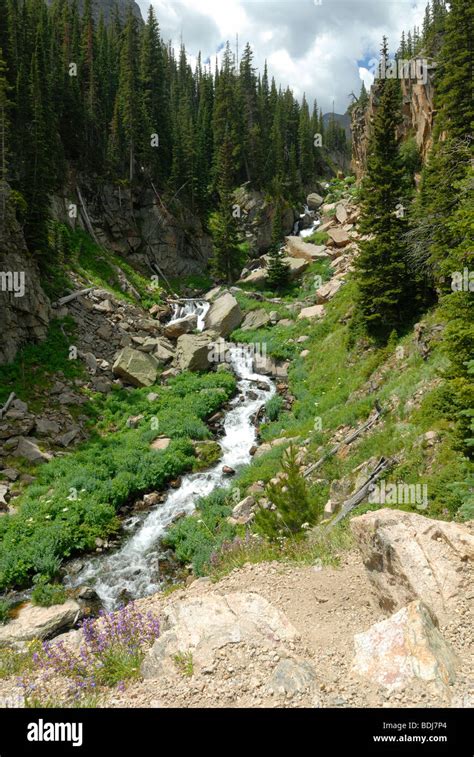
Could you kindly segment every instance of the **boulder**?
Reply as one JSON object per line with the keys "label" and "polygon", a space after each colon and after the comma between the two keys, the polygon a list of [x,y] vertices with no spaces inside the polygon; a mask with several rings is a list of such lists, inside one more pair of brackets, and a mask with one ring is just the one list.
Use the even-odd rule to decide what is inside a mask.
{"label": "boulder", "polygon": [[242,330],[245,331],[253,330],[265,327],[271,322],[271,317],[269,313],[262,309],[258,309],[250,312],[246,315],[241,327]]}
{"label": "boulder", "polygon": [[332,279],[327,282],[317,290],[316,295],[317,300],[318,304],[322,304],[332,299],[339,290],[343,285],[343,282],[339,279]]}
{"label": "boulder", "polygon": [[324,315],[324,305],[315,305],[309,307],[303,308],[300,312],[298,316],[298,320],[306,319],[321,319]]}
{"label": "boulder", "polygon": [[320,259],[325,259],[329,257],[325,245],[315,245],[305,241],[299,237],[290,236],[285,238],[289,257],[305,260],[309,262]]}
{"label": "boulder", "polygon": [[46,418],[37,418],[35,422],[35,432],[40,436],[47,436],[51,434],[55,434],[59,433],[60,429],[60,425],[56,421],[52,421]]}
{"label": "boulder", "polygon": [[192,654],[195,672],[212,665],[216,651],[228,645],[240,643],[246,643],[264,648],[278,648],[283,641],[292,641],[297,637],[296,631],[283,613],[258,594],[238,592],[221,595],[213,592],[208,594],[178,601],[166,607],[163,612],[162,625],[163,633],[147,654],[142,665],[142,673],[145,679],[159,679],[167,672],[175,672],[173,656],[179,653],[188,652]]}
{"label": "boulder", "polygon": [[348,217],[346,207],[341,203],[336,206],[336,217],[339,223],[341,224],[345,224]]}
{"label": "boulder", "polygon": [[18,444],[14,453],[14,457],[22,457],[32,463],[36,464],[46,462],[52,459],[53,455],[51,453],[43,452],[39,449],[37,440],[31,437],[28,438],[24,437],[19,437]]}
{"label": "boulder", "polygon": [[474,557],[474,535],[472,522],[463,524],[429,519],[419,514],[385,508],[352,518],[350,526],[362,554],[363,561],[376,594],[381,608],[390,613],[416,599],[420,599],[440,621],[448,620],[452,615],[464,581],[468,580]]}
{"label": "boulder", "polygon": [[232,516],[235,518],[247,517],[251,515],[254,511],[256,502],[253,496],[249,495],[242,500],[236,505],[234,507],[232,511]]}
{"label": "boulder", "polygon": [[454,651],[444,639],[434,622],[428,608],[421,601],[414,601],[389,618],[375,624],[367,631],[353,636],[356,651],[352,666],[353,671],[374,683],[384,686],[390,691],[403,688],[414,679],[437,682],[443,685],[453,684],[456,677],[456,667],[461,663]]}
{"label": "boulder", "polygon": [[292,696],[313,689],[316,685],[317,681],[315,669],[308,661],[285,658],[280,661],[274,670],[269,682],[266,687],[275,694],[282,694]]}
{"label": "boulder", "polygon": [[321,206],[325,200],[317,193],[312,193],[307,196],[307,205],[310,210],[318,210]]}
{"label": "boulder", "polygon": [[112,368],[114,375],[121,379],[127,383],[137,387],[150,386],[156,382],[159,362],[152,356],[126,346],[117,356]]}
{"label": "boulder", "polygon": [[298,258],[290,257],[284,257],[282,261],[289,266],[289,274],[291,278],[296,278],[304,272],[307,268],[309,264],[308,260]]}
{"label": "boulder", "polygon": [[173,345],[170,341],[164,337],[156,339],[156,346],[153,352],[153,356],[161,363],[165,364],[169,362],[174,358],[175,354],[175,349]]}
{"label": "boulder", "polygon": [[258,284],[262,283],[267,279],[268,273],[266,269],[262,267],[258,267],[260,268],[255,269],[249,273],[243,276],[239,281],[239,283],[250,284]]}
{"label": "boulder", "polygon": [[279,362],[270,357],[259,354],[256,354],[254,360],[254,371],[257,373],[276,378],[285,378],[288,376],[289,362]]}
{"label": "boulder", "polygon": [[209,335],[203,333],[194,335],[188,334],[183,335],[177,340],[176,362],[177,366],[180,370],[199,371],[205,371],[209,369],[210,365],[210,353],[211,339]]}
{"label": "boulder", "polygon": [[163,451],[167,449],[171,442],[171,439],[167,437],[163,437],[155,439],[150,446],[152,450],[159,451]]}
{"label": "boulder", "polygon": [[163,327],[164,335],[169,339],[177,339],[182,335],[191,332],[197,328],[197,314],[190,314],[182,318],[170,322]]}
{"label": "boulder", "polygon": [[60,632],[73,626],[81,615],[81,607],[75,600],[67,600],[64,604],[47,607],[35,606],[28,602],[20,610],[15,618],[5,625],[0,625],[0,647],[8,646],[35,639],[46,639],[51,638]]}
{"label": "boulder", "polygon": [[330,238],[333,242],[336,247],[341,248],[346,246],[352,241],[348,234],[345,230],[338,228],[330,228],[327,232]]}
{"label": "boulder", "polygon": [[212,304],[205,318],[205,328],[217,332],[219,336],[226,337],[239,326],[242,321],[243,315],[236,299],[229,293],[225,293],[217,298]]}

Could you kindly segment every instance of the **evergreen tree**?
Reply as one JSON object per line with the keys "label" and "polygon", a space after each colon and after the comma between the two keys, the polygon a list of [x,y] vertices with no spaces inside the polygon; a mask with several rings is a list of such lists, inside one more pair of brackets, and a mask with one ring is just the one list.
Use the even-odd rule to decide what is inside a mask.
{"label": "evergreen tree", "polygon": [[6,65],[3,59],[3,55],[2,48],[0,48],[0,208],[2,211],[2,218],[5,218],[6,198],[6,184],[8,176],[7,162],[8,158],[8,110],[9,104],[7,95],[8,89],[6,74]]}
{"label": "evergreen tree", "polygon": [[225,134],[222,142],[218,150],[218,163],[220,172],[218,185],[219,197],[219,208],[211,222],[211,228],[213,236],[214,248],[212,264],[215,275],[230,284],[238,275],[242,267],[242,257],[239,244],[239,236],[237,224],[233,211],[233,176],[235,163],[234,154],[235,149],[229,129]]}
{"label": "evergreen tree", "polygon": [[278,290],[283,288],[288,284],[290,275],[290,269],[288,264],[285,260],[281,250],[284,234],[282,222],[282,200],[280,196],[276,203],[274,216],[272,224],[272,229],[271,248],[269,254],[269,261],[267,270],[268,274],[267,281],[270,288],[274,290]]}
{"label": "evergreen tree", "polygon": [[[382,342],[386,341],[393,330],[400,331],[408,312],[413,312],[407,307],[412,289],[407,265],[403,239],[406,222],[396,210],[402,199],[403,168],[400,158],[396,135],[396,128],[400,119],[400,93],[398,80],[384,78],[380,80],[379,105],[374,120],[373,130],[369,145],[369,153],[366,178],[363,185],[364,195],[362,206],[361,229],[375,238],[361,243],[361,251],[356,263],[356,274],[359,292],[358,314],[370,335]],[[385,37],[382,48],[382,61],[388,62],[387,44]]]}

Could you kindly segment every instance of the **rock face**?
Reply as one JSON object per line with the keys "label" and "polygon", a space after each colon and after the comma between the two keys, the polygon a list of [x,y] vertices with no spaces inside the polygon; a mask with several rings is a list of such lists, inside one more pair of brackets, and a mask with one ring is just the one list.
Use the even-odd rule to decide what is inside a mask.
{"label": "rock face", "polygon": [[205,371],[209,369],[210,365],[210,350],[211,340],[208,334],[200,334],[194,335],[186,334],[179,337],[177,342],[176,363],[177,367],[183,371],[187,370],[192,371]]}
{"label": "rock face", "polygon": [[[241,186],[234,193],[235,204],[240,210],[240,220],[242,229],[255,255],[261,254],[269,249],[272,243],[272,226],[276,208],[274,202],[265,197],[264,193],[249,189],[248,186]],[[281,215],[283,232],[287,234],[291,233],[297,217],[295,210],[285,203]]]}
{"label": "rock face", "polygon": [[54,636],[61,631],[73,626],[80,616],[82,610],[75,600],[68,600],[64,604],[47,607],[37,607],[28,603],[20,610],[17,617],[5,625],[0,625],[0,647],[37,639],[46,639]]}
{"label": "rock face", "polygon": [[8,363],[13,360],[19,348],[28,341],[42,341],[46,336],[51,313],[49,301],[42,289],[36,264],[28,253],[22,232],[16,220],[10,197],[8,186],[6,192],[6,212],[0,214],[0,365]]}
{"label": "rock face", "polygon": [[129,347],[125,347],[118,355],[113,366],[113,373],[127,383],[137,387],[150,386],[156,382],[158,365],[158,361],[153,357],[146,353],[140,352]]}
{"label": "rock face", "polygon": [[355,635],[354,639],[356,652],[353,664],[353,671],[391,690],[403,688],[414,678],[436,682],[446,685],[453,683],[456,677],[456,667],[460,664],[460,660],[436,627],[428,609],[421,601],[414,601],[389,618],[373,625],[367,632]]}
{"label": "rock face", "polygon": [[162,626],[164,632],[146,656],[142,668],[143,678],[150,679],[159,678],[174,667],[173,656],[179,653],[191,652],[195,669],[200,670],[209,666],[213,663],[215,652],[226,645],[244,642],[265,647],[277,647],[281,642],[293,640],[296,636],[296,631],[285,616],[259,594],[236,592],[224,595],[212,593],[178,602],[165,608]]}
{"label": "rock face", "polygon": [[439,621],[448,620],[456,606],[456,600],[464,582],[468,582],[474,556],[474,535],[472,525],[432,520],[417,514],[391,509],[382,509],[351,519],[351,528],[362,554],[364,563],[382,609],[389,613],[416,599],[423,601]]}
{"label": "rock face", "polygon": [[[429,65],[427,71],[426,83],[416,78],[401,79],[402,99],[402,121],[398,129],[398,134],[402,139],[410,135],[414,134],[423,161],[425,160],[432,144],[432,135],[434,112],[434,85],[435,65]],[[359,180],[366,170],[368,144],[371,132],[371,127],[379,102],[379,96],[377,84],[371,88],[368,105],[364,110],[356,106],[351,113],[352,147],[352,169]]]}
{"label": "rock face", "polygon": [[213,302],[205,318],[205,328],[214,331],[220,336],[226,337],[239,326],[242,321],[243,315],[236,299],[229,293],[224,293]]}

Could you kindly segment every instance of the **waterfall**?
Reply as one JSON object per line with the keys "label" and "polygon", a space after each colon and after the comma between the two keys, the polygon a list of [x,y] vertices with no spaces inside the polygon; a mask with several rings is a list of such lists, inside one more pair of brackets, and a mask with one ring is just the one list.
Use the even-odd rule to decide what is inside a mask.
{"label": "waterfall", "polygon": [[172,303],[173,313],[169,323],[171,323],[193,314],[197,314],[197,327],[198,331],[203,331],[205,327],[205,317],[210,307],[210,303],[204,300],[194,300],[189,299],[178,302]]}

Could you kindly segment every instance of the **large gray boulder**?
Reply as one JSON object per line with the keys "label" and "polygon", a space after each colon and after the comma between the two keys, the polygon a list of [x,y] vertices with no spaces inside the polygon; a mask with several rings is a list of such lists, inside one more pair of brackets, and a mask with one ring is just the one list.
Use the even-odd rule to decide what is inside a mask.
{"label": "large gray boulder", "polygon": [[473,522],[463,524],[429,519],[421,515],[389,508],[383,508],[351,519],[351,529],[361,552],[364,564],[382,609],[389,613],[416,599],[420,599],[440,621],[447,621],[455,611],[459,597],[472,579],[472,569],[474,558],[474,535]]}
{"label": "large gray boulder", "polygon": [[170,339],[177,339],[182,335],[190,332],[197,328],[197,323],[198,319],[196,314],[190,314],[181,318],[177,319],[166,324],[163,330],[166,337]]}
{"label": "large gray boulder", "polygon": [[0,625],[0,648],[36,639],[47,639],[56,635],[61,631],[72,627],[77,621],[81,614],[80,605],[74,600],[68,600],[64,604],[47,607],[39,607],[28,603],[22,607],[15,618],[5,625]]}
{"label": "large gray boulder", "polygon": [[144,679],[159,679],[165,672],[174,670],[173,658],[177,653],[191,652],[195,671],[212,665],[216,651],[228,645],[246,643],[264,648],[278,648],[282,642],[295,640],[297,634],[295,629],[283,613],[258,594],[254,593],[235,592],[224,595],[213,593],[178,601],[164,609],[162,621],[163,633],[146,656],[142,668]]}
{"label": "large gray boulder", "polygon": [[180,337],[177,342],[176,361],[176,366],[182,371],[205,371],[209,369],[211,365],[210,359],[211,343],[211,336],[205,333],[200,334],[185,334]]}
{"label": "large gray boulder", "polygon": [[213,302],[205,318],[205,328],[214,331],[220,336],[226,337],[239,326],[243,319],[243,315],[237,300],[229,293],[224,293]]}
{"label": "large gray boulder", "polygon": [[125,347],[117,356],[112,369],[115,376],[120,378],[127,383],[137,387],[151,386],[156,382],[159,363],[152,355],[135,350],[129,347]]}
{"label": "large gray boulder", "polygon": [[301,237],[289,236],[286,239],[286,243],[288,255],[293,258],[299,258],[311,262],[320,259],[325,259],[329,258],[329,255],[325,245],[315,245],[309,242],[305,242]]}
{"label": "large gray boulder", "polygon": [[310,210],[318,210],[325,200],[318,194],[314,192],[307,196],[307,205]]}

